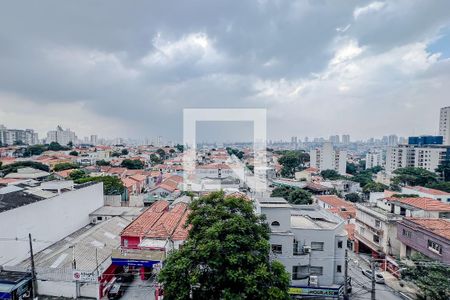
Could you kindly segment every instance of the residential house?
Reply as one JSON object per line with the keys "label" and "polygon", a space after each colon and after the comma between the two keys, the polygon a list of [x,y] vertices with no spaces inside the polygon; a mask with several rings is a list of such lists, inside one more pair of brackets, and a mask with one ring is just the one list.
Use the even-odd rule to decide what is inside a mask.
{"label": "residential house", "polygon": [[423,187],[421,186],[404,186],[406,187],[402,187],[402,194],[408,194],[417,195],[420,197],[425,197],[430,198],[446,203],[450,203],[450,193],[443,191],[435,189]]}

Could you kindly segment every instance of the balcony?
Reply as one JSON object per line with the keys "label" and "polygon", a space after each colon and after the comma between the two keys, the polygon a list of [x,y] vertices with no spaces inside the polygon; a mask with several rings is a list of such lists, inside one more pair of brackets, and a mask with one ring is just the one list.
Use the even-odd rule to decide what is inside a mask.
{"label": "balcony", "polygon": [[379,251],[383,251],[382,247],[378,244],[368,239],[366,236],[362,235],[357,231],[355,231],[354,236],[355,234],[355,238],[363,243],[373,250],[379,252]]}

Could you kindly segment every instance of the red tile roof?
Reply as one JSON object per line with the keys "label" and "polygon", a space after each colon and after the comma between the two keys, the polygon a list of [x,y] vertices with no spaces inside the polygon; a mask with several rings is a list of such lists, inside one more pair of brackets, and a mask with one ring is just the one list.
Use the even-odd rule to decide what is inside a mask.
{"label": "red tile roof", "polygon": [[449,221],[445,219],[434,219],[412,218],[407,218],[407,221],[410,221],[414,223],[418,226],[424,229],[432,232],[438,235],[450,240],[450,221]]}
{"label": "red tile roof", "polygon": [[173,235],[180,222],[187,213],[188,204],[182,202],[177,204],[170,210],[162,215],[157,221],[142,237],[148,238],[165,239]]}
{"label": "red tile roof", "polygon": [[400,198],[392,197],[388,197],[390,198],[386,198],[386,200],[400,203],[412,206],[425,211],[435,211],[450,212],[450,204],[444,203],[440,201],[431,198],[421,197]]}
{"label": "red tile roof", "polygon": [[122,231],[121,236],[136,236],[141,237],[145,235],[159,219],[169,207],[169,203],[164,200],[157,201],[149,208],[131,223]]}
{"label": "red tile roof", "polygon": [[425,193],[432,195],[436,195],[437,196],[442,195],[449,196],[450,194],[450,193],[443,191],[435,189],[423,187],[421,186],[406,186],[406,188],[414,190],[418,192]]}

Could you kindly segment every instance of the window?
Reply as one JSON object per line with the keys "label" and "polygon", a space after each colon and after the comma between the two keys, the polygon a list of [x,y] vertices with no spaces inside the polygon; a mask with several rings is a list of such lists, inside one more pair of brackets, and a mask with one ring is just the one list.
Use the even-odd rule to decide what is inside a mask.
{"label": "window", "polygon": [[429,240],[428,241],[428,249],[440,255],[442,255],[442,245],[439,244],[433,241]]}
{"label": "window", "polygon": [[295,280],[299,280],[308,278],[309,274],[309,267],[306,265],[302,265],[304,266],[293,266],[292,269],[292,279]]}
{"label": "window", "polygon": [[324,243],[322,242],[311,242],[311,250],[316,251],[323,251],[324,249]]}
{"label": "window", "polygon": [[342,271],[342,266],[341,265],[337,265],[337,270],[335,270],[339,273],[343,272]]}
{"label": "window", "polygon": [[379,243],[380,242],[379,237],[380,236],[374,235],[373,236],[373,240],[375,243]]}
{"label": "window", "polygon": [[338,246],[337,244],[338,248],[342,248],[343,246],[343,242],[342,241],[338,241]]}
{"label": "window", "polygon": [[282,245],[272,244],[272,252],[275,254],[282,254]]}
{"label": "window", "polygon": [[273,221],[271,224],[271,226],[280,226],[280,223],[277,221]]}
{"label": "window", "polygon": [[323,267],[315,266],[311,266],[310,269],[310,275],[314,275],[319,276],[323,275]]}
{"label": "window", "polygon": [[411,232],[404,229],[402,231],[402,235],[408,238],[411,238]]}
{"label": "window", "polygon": [[380,228],[381,228],[381,222],[379,220],[375,220],[375,227]]}

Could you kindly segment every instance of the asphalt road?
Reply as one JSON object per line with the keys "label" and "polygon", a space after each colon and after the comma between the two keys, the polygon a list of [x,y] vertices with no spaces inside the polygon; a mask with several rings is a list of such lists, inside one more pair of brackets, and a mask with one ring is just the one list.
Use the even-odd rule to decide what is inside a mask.
{"label": "asphalt road", "polygon": [[143,281],[138,278],[135,278],[133,282],[129,284],[124,294],[120,299],[123,300],[132,300],[136,299],[141,300],[152,300],[156,299],[154,294],[155,290],[151,281]]}
{"label": "asphalt road", "polygon": [[[353,260],[349,260],[349,267],[348,274],[352,279],[352,292],[349,299],[355,300],[364,299],[371,299],[371,280],[367,277],[362,274],[362,268],[366,268],[365,264],[361,267]],[[375,299],[386,300],[404,300],[397,293],[385,284],[375,284]]]}

